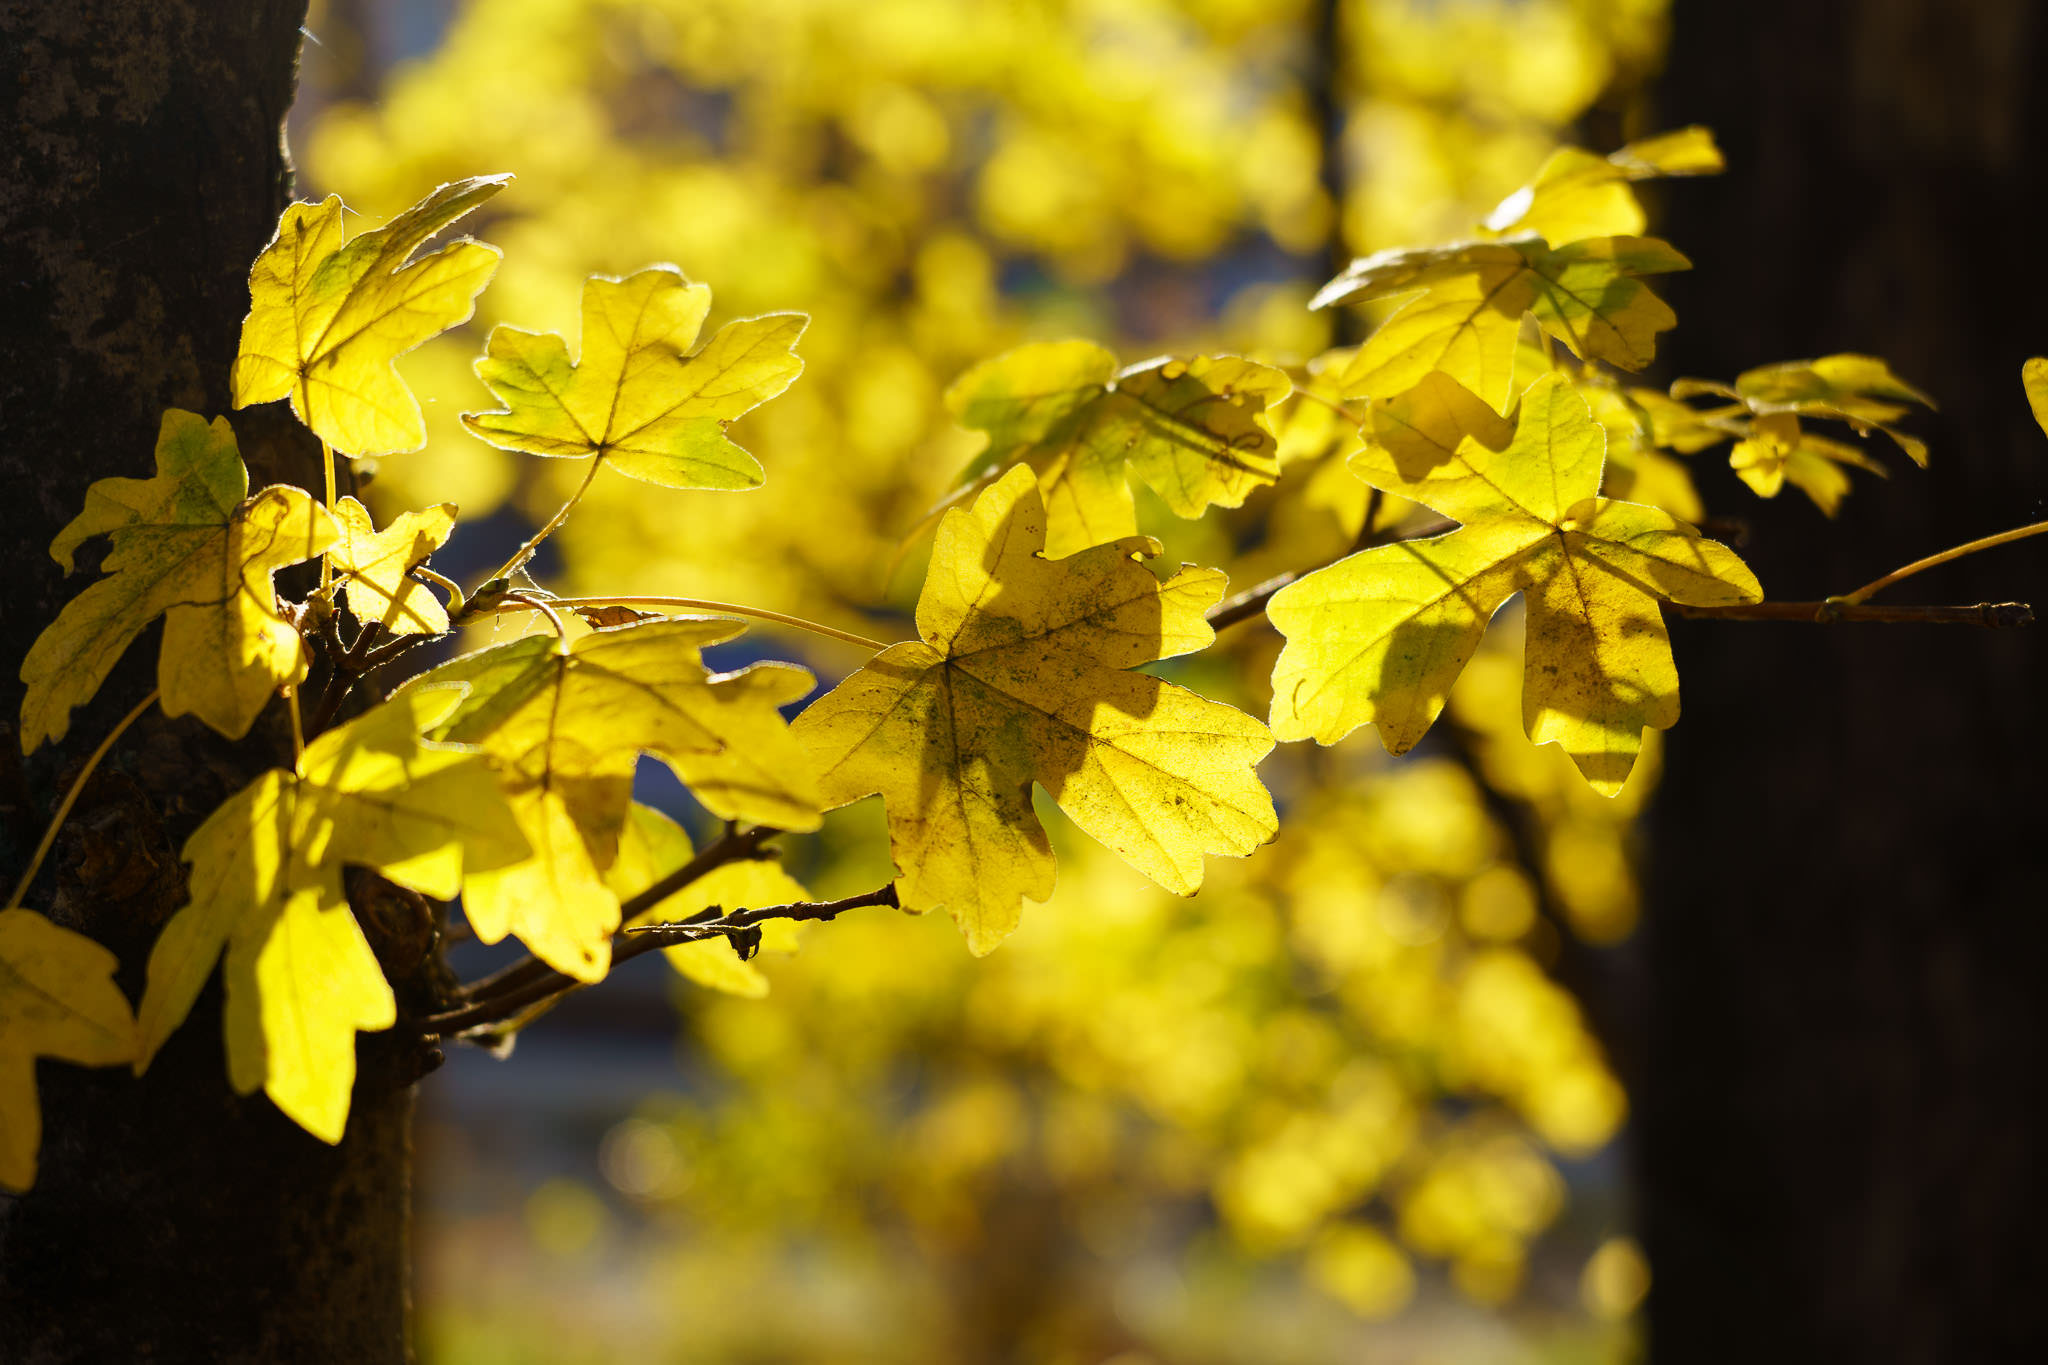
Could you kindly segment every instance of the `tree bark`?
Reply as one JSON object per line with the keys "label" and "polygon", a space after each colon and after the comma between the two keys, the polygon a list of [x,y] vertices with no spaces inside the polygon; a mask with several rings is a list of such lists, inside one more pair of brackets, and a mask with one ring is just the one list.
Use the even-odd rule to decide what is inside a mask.
{"label": "tree bark", "polygon": [[[1648,1322],[1657,1365],[1737,1359],[1944,1362],[2041,1358],[2048,1343],[2039,1154],[2044,1150],[2043,819],[2048,738],[2048,634],[1955,628],[1677,622],[1673,630],[1687,697],[1655,817],[1646,1077],[1638,1101],[1641,1218],[1654,1275]],[[1748,558],[1773,596],[1814,598],[1845,591],[1923,553],[2044,516],[2048,450],[2019,387],[2022,359],[2048,349],[2039,270],[2039,151],[2048,144],[2048,14],[2025,0],[1818,0],[1802,4],[1679,0],[1659,123],[1707,122],[1720,133],[1731,169],[1723,180],[1672,188],[1665,225],[1697,270],[1670,290],[1682,322],[1664,353],[1671,374],[1725,378],[1755,363],[1847,350],[1878,352],[1942,403],[1941,414],[1912,424],[1931,438],[1934,463],[1924,474],[1874,445],[1895,472],[1887,483],[1864,477],[1833,524],[1792,491],[1761,505],[1729,477],[1718,454],[1697,460],[1709,504],[1754,522]],[[2038,540],[1941,569],[1886,595],[1904,602],[2048,597]]]}
{"label": "tree bark", "polygon": [[[33,638],[90,576],[64,581],[43,549],[98,477],[147,475],[162,408],[225,413],[249,263],[270,236],[291,184],[280,128],[293,94],[304,0],[0,0],[0,478],[10,510],[0,552],[7,590],[0,630],[0,849],[10,886],[82,756],[151,685],[157,632],[141,639],[64,741],[22,761],[12,723],[23,694],[13,675]],[[330,1149],[286,1120],[262,1097],[237,1098],[227,1088],[216,985],[143,1078],[46,1062],[38,1069],[45,1124],[38,1183],[21,1198],[0,1197],[0,1356],[11,1361],[391,1361],[405,1358],[410,1076],[368,1046],[345,1142]],[[246,742],[228,744],[196,724],[148,718],[127,735],[89,786],[27,902],[115,949],[132,1000],[155,932],[185,898],[178,847],[211,807],[260,769],[290,759],[275,707]],[[283,480],[318,487],[317,446],[275,410],[233,415],[254,485]]]}

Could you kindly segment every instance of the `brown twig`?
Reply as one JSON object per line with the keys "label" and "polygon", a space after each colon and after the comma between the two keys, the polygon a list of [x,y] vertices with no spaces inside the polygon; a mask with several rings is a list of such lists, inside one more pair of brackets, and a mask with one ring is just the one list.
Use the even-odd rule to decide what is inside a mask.
{"label": "brown twig", "polygon": [[[875,890],[831,901],[794,903],[742,910],[728,915],[714,907],[680,923],[630,929],[614,940],[613,966],[651,951],[714,937],[742,935],[768,920],[829,921],[850,910],[867,906],[899,905],[893,882]],[[544,967],[537,973],[523,973],[511,986],[459,1008],[420,1019],[415,1024],[421,1033],[448,1037],[475,1030],[507,1019],[552,996],[592,984]]]}
{"label": "brown twig", "polygon": [[1966,625],[1993,628],[2009,628],[2030,625],[2034,619],[2031,605],[2021,602],[1982,603],[1967,605],[1893,606],[1828,600],[1820,601],[1771,601],[1715,607],[1698,607],[1673,604],[1672,609],[1686,618],[1794,622],[1810,624],[1858,623],[1865,622]]}
{"label": "brown twig", "polygon": [[[718,867],[731,863],[766,856],[761,846],[780,831],[770,826],[756,826],[743,831],[732,825],[683,865],[621,904],[621,921],[628,921],[658,906],[662,901]],[[519,995],[536,983],[562,976],[539,958],[529,955],[495,973],[461,987],[456,997],[464,1003],[458,1009],[421,1020],[422,1030],[448,1032],[452,1029],[428,1030],[431,1023]]]}

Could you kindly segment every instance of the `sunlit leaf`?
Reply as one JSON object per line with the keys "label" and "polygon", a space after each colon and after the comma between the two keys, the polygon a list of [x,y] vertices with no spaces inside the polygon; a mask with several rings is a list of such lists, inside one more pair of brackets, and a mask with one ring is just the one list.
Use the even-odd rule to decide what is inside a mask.
{"label": "sunlit leaf", "polygon": [[672,266],[654,266],[622,279],[594,275],[586,282],[583,298],[582,355],[573,363],[563,338],[502,325],[494,329],[476,371],[505,407],[462,416],[469,431],[500,448],[553,457],[597,457],[625,475],[671,488],[748,489],[765,481],[760,464],[725,435],[729,423],[786,390],[803,368],[793,349],[809,320],[800,313],[777,313],[730,322],[692,354],[711,300],[709,287],[689,282]]}
{"label": "sunlit leaf", "polygon": [[972,479],[1022,460],[1037,471],[1049,518],[1047,553],[1060,555],[1134,534],[1137,529],[1128,478],[1135,476],[1152,488],[1178,517],[1198,517],[1211,505],[1237,507],[1252,490],[1277,478],[1281,463],[1267,410],[1288,395],[1292,384],[1281,371],[1230,355],[1155,360],[1120,370],[1112,352],[1083,340],[1027,345],[969,369],[946,393],[947,406],[962,425],[987,432],[988,444],[967,472]]}
{"label": "sunlit leaf", "polygon": [[333,509],[340,537],[327,554],[335,573],[341,575],[349,608],[361,624],[377,624],[394,634],[439,634],[450,628],[446,610],[430,588],[407,576],[448,539],[458,512],[453,504],[442,504],[422,511],[401,513],[383,532],[376,531],[368,510],[354,498],[342,497]]}
{"label": "sunlit leaf", "polygon": [[1485,228],[1498,234],[1533,233],[1553,243],[1564,243],[1592,237],[1637,235],[1646,227],[1647,217],[1629,182],[1652,178],[1715,174],[1725,165],[1710,131],[1697,125],[1630,143],[1605,158],[1571,146],[1554,151],[1533,180],[1503,200],[1486,219]]}
{"label": "sunlit leaf", "polygon": [[51,554],[69,572],[82,542],[104,534],[111,544],[101,566],[107,576],[74,597],[38,638],[23,661],[22,748],[30,753],[44,740],[64,737],[72,710],[90,700],[134,638],[160,614],[166,617],[158,674],[165,715],[194,714],[231,739],[242,736],[277,688],[304,678],[306,665],[299,635],[278,611],[271,580],[274,570],[319,555],[337,536],[329,514],[300,489],[277,484],[246,498],[248,476],[227,420],[167,408],[156,448],[156,476],[147,480],[109,478],[90,486],[84,510],[52,541]]}
{"label": "sunlit leaf", "polygon": [[17,1191],[29,1189],[36,1177],[41,1128],[35,1069],[38,1056],[94,1066],[117,1065],[134,1059],[137,1029],[127,1000],[112,978],[119,964],[114,954],[88,937],[56,925],[34,910],[0,909],[0,1186]]}
{"label": "sunlit leaf", "polygon": [[[1810,361],[1783,362],[1746,371],[1731,385],[1694,378],[1673,382],[1669,397],[1633,389],[1630,396],[1651,414],[1657,443],[1688,453],[1732,439],[1730,466],[1758,496],[1774,497],[1788,481],[1806,493],[1824,513],[1833,516],[1851,487],[1845,467],[1859,467],[1883,477],[1888,471],[1860,448],[1807,431],[1804,419],[1839,420],[1863,437],[1880,430],[1917,464],[1925,466],[1929,455],[1925,442],[1896,428],[1913,403],[1932,408],[1932,400],[1891,372],[1883,359],[1857,354],[1838,354]],[[1681,400],[1700,398],[1727,400],[1701,410]]]}
{"label": "sunlit leaf", "polygon": [[1440,537],[1370,549],[1297,581],[1272,598],[1267,616],[1288,641],[1274,670],[1272,727],[1279,737],[1333,743],[1361,724],[1376,723],[1389,753],[1405,753],[1428,729],[1494,613],[1513,593],[1524,593],[1528,617],[1523,718],[1532,741],[1560,743],[1597,791],[1617,792],[1635,761],[1644,727],[1667,728],[1678,718],[1677,680],[1659,602],[1718,605],[1761,599],[1756,580],[1733,552],[1658,509],[1598,497],[1605,437],[1570,382],[1554,374],[1536,382],[1523,399],[1513,441],[1499,451],[1470,436],[1447,453],[1439,439],[1404,447],[1368,446],[1352,466],[1376,486],[1422,503],[1462,523],[1460,529]]}
{"label": "sunlit leaf", "polygon": [[251,302],[230,380],[235,408],[289,397],[295,415],[336,451],[357,457],[416,451],[426,439],[419,403],[394,366],[396,358],[468,318],[501,259],[497,248],[466,239],[412,260],[414,251],[425,241],[496,194],[513,177],[495,174],[447,183],[381,227],[345,241],[344,210],[340,196],[287,206],[274,237],[250,271]]}
{"label": "sunlit leaf", "polygon": [[552,637],[535,636],[452,661],[408,687],[465,682],[471,695],[436,728],[437,738],[480,746],[493,760],[502,789],[533,852],[522,861],[474,873],[464,883],[464,912],[481,940],[492,943],[512,933],[552,967],[584,980],[600,980],[609,968],[611,935],[620,927],[619,895],[604,881],[630,810],[634,767],[641,752],[660,758],[716,816],[799,830],[817,828],[821,803],[810,763],[777,710],[811,691],[812,675],[793,665],[763,662],[732,673],[710,673],[698,651],[736,636],[741,628],[729,620],[676,619],[595,632],[563,648]]}
{"label": "sunlit leaf", "polygon": [[921,640],[892,646],[799,716],[794,728],[819,765],[827,803],[839,806],[878,792],[884,800],[902,904],[911,909],[949,908],[977,954],[988,952],[1016,927],[1024,898],[1043,901],[1054,888],[1055,860],[1030,804],[1034,781],[1081,827],[1160,885],[1185,895],[1200,887],[1205,853],[1242,856],[1273,836],[1276,817],[1253,767],[1272,747],[1266,728],[1240,712],[1130,668],[1203,648],[1214,639],[1202,613],[1222,595],[1221,573],[1186,567],[1163,584],[1137,561],[1158,551],[1155,543],[1135,538],[1048,561],[1044,504],[1031,471],[1018,467],[942,522],[916,617]]}
{"label": "sunlit leaf", "polygon": [[1644,368],[1654,356],[1656,335],[1676,324],[1675,313],[1638,277],[1689,269],[1689,260],[1658,239],[1622,235],[1588,238],[1553,248],[1535,236],[1386,251],[1358,260],[1316,294],[1313,307],[1415,293],[1361,348],[1337,383],[1347,396],[1389,396],[1410,389],[1432,370],[1442,370],[1498,408],[1507,401],[1521,319],[1525,313],[1582,360],[1600,360],[1632,372]]}
{"label": "sunlit leaf", "polygon": [[[773,859],[750,859],[725,863],[693,881],[630,922],[636,924],[681,922],[700,912],[714,909],[729,914],[744,909],[794,904],[810,899],[810,893]],[[655,809],[635,803],[620,834],[617,856],[605,874],[605,884],[623,903],[687,863],[694,851],[687,832],[678,823]],[[768,981],[752,962],[742,959],[729,941],[722,937],[666,947],[661,952],[678,973],[699,985],[737,996],[759,998],[768,994]],[[761,923],[760,951],[795,952],[802,925],[789,919],[770,919]]]}
{"label": "sunlit leaf", "polygon": [[2034,357],[2024,363],[2022,373],[2023,387],[2036,421],[2048,435],[2048,357]]}
{"label": "sunlit leaf", "polygon": [[191,871],[188,904],[168,921],[151,953],[138,1021],[141,1039],[136,1068],[141,1072],[184,1018],[224,952],[228,1074],[240,1093],[263,1089],[282,1111],[323,1141],[339,1142],[345,1127],[355,1069],[355,1033],[386,1028],[395,1020],[393,996],[343,894],[343,864],[367,866],[397,884],[443,900],[457,895],[464,872],[515,862],[528,852],[484,758],[467,749],[422,742],[418,736],[461,702],[461,689],[422,689],[394,699],[308,743],[296,771],[270,770],[217,808],[183,846]]}

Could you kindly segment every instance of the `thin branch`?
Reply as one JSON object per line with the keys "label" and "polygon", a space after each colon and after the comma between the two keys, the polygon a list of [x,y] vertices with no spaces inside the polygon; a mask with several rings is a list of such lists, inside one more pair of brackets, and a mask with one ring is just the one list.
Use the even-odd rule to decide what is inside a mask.
{"label": "thin branch", "polygon": [[[667,898],[718,867],[730,863],[768,856],[760,846],[781,831],[769,826],[756,826],[743,831],[731,828],[682,865],[621,905],[621,921],[628,921],[656,907]],[[468,1010],[517,994],[535,982],[561,975],[541,960],[530,955],[497,972],[461,987],[458,993]]]}
{"label": "thin branch", "polygon": [[[649,952],[684,943],[744,933],[769,920],[829,921],[850,910],[867,906],[899,905],[893,882],[875,890],[828,902],[802,902],[744,910],[724,916],[714,907],[685,922],[626,931],[632,937],[614,940],[613,966]],[[546,968],[540,973],[525,976],[513,987],[457,1009],[416,1021],[421,1033],[449,1037],[502,1021],[549,997],[593,984]]]}
{"label": "thin branch", "polygon": [[1671,604],[1672,609],[1685,618],[1793,622],[1812,624],[1857,623],[1866,622],[1965,625],[1993,628],[2010,628],[2032,624],[2034,617],[2031,605],[2021,602],[1981,603],[1969,605],[1907,606],[1881,606],[1850,602],[1846,598],[1821,601],[1775,601],[1714,607],[1700,607]]}

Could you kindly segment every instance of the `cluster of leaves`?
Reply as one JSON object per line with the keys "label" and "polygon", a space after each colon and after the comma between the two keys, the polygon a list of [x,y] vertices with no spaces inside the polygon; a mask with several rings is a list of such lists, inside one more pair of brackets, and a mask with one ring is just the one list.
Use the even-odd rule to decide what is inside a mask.
{"label": "cluster of leaves", "polygon": [[[428,432],[395,358],[469,316],[499,257],[483,243],[424,244],[503,189],[503,175],[447,183],[381,228],[345,238],[340,200],[292,205],[251,273],[251,306],[233,379],[236,406],[287,399],[330,462],[325,503],[287,486],[252,494],[227,420],[166,413],[153,480],[104,479],[51,548],[66,569],[83,540],[107,536],[106,576],[68,604],[25,661],[24,749],[58,738],[143,628],[161,615],[160,705],[238,739],[281,691],[299,751],[222,804],[185,844],[191,899],[162,931],[132,1020],[102,949],[13,906],[3,997],[6,1053],[146,1068],[220,966],[229,1078],[330,1143],[344,1134],[358,1034],[398,1024],[397,1000],[343,890],[347,865],[462,911],[480,940],[520,939],[533,956],[514,993],[460,987],[406,1027],[427,1034],[516,1027],[538,984],[598,982],[637,927],[694,980],[748,995],[762,986],[744,957],[800,920],[839,914],[757,853],[771,833],[817,830],[830,810],[879,794],[894,868],[885,902],[952,912],[976,955],[993,950],[1054,887],[1053,846],[1031,805],[1034,784],[1095,840],[1169,892],[1193,894],[1210,855],[1247,856],[1279,828],[1257,768],[1279,738],[1334,743],[1369,721],[1394,755],[1421,742],[1505,601],[1525,602],[1522,722],[1529,742],[1559,745],[1596,793],[1620,792],[1650,731],[1676,721],[1678,684],[1660,605],[1750,605],[1763,593],[1737,556],[1667,510],[1611,495],[1612,368],[1640,370],[1673,317],[1641,277],[1686,264],[1642,227],[1631,180],[1718,167],[1711,141],[1694,129],[1602,158],[1564,152],[1488,221],[1489,238],[1365,258],[1322,291],[1322,304],[1414,294],[1362,347],[1288,370],[1232,355],[1185,355],[1126,367],[1092,342],[1032,344],[972,367],[946,394],[957,420],[988,438],[939,517],[912,641],[872,649],[873,658],[786,724],[780,710],[812,692],[808,670],[776,661],[713,673],[701,653],[737,634],[731,615],[809,624],[755,608],[706,603],[718,616],[649,615],[653,597],[556,598],[523,570],[605,468],[672,490],[750,490],[767,476],[726,429],[798,377],[799,314],[741,318],[699,343],[711,293],[668,265],[586,282],[579,356],[563,337],[498,326],[475,370],[501,404],[462,423],[498,448],[583,462],[576,490],[500,570],[466,593],[427,565],[457,523],[453,504],[400,514],[380,531],[362,504],[334,493],[334,459],[407,454]],[[1181,519],[1241,505],[1291,464],[1341,469],[1362,497],[1356,551],[1253,600],[1286,640],[1273,671],[1270,723],[1138,669],[1210,646],[1226,579],[1212,567],[1153,573],[1160,543],[1140,533],[1134,479]],[[1753,445],[1781,415],[1890,427],[1900,386],[1879,364],[1838,357],[1737,382]],[[545,620],[546,631],[457,658],[389,687],[391,663],[465,625],[508,613]],[[641,757],[664,763],[729,833],[706,850],[631,796]],[[33,1179],[33,1086],[6,1089],[8,1184]],[[298,602],[279,601],[275,571],[317,558],[321,585]],[[1217,1195],[1270,1222],[1251,1177]],[[1314,1212],[1321,1221],[1371,1192],[1354,1178]],[[1717,409],[1691,420],[1731,435],[1737,415]]]}

